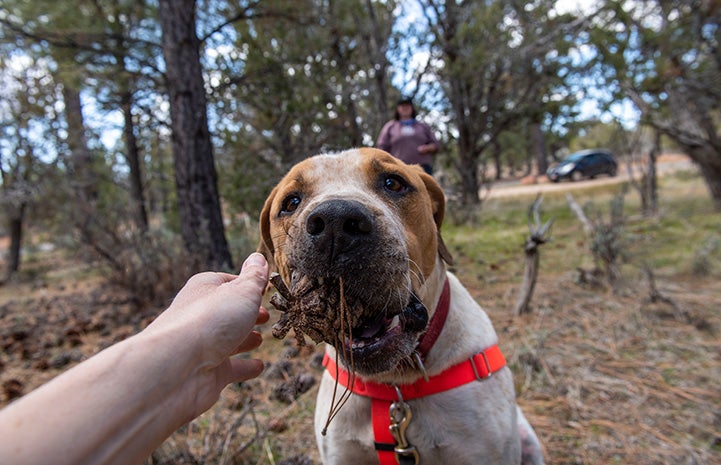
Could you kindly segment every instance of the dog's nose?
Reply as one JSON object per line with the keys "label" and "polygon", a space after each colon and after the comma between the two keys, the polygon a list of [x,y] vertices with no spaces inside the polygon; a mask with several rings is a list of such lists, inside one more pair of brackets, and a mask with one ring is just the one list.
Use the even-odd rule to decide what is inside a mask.
{"label": "dog's nose", "polygon": [[317,206],[307,217],[305,225],[306,231],[319,251],[329,254],[328,258],[332,261],[339,255],[346,253],[362,244],[367,243],[367,239],[373,235],[375,222],[374,217],[370,210],[357,201],[339,199],[327,201]]}

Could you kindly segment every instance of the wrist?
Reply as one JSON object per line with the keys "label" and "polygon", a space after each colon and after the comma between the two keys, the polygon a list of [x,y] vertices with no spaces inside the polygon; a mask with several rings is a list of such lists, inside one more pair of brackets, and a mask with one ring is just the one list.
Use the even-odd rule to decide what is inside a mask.
{"label": "wrist", "polygon": [[135,336],[139,345],[143,347],[143,352],[153,353],[153,360],[149,374],[157,389],[156,395],[160,396],[167,409],[166,415],[172,416],[172,421],[175,429],[190,421],[208,409],[218,398],[226,383],[217,376],[219,365],[226,362],[215,362],[219,357],[227,361],[227,356],[211,353],[213,348],[204,346],[204,339],[197,329],[204,326],[199,324],[190,329],[179,326],[165,326],[156,330],[142,332]]}

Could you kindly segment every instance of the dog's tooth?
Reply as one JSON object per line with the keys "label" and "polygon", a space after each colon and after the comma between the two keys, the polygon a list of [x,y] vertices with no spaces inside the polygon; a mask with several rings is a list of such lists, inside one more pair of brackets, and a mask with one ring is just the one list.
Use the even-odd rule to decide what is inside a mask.
{"label": "dog's tooth", "polygon": [[302,276],[300,272],[297,270],[293,270],[291,273],[291,277],[290,288],[294,290],[297,286]]}
{"label": "dog's tooth", "polygon": [[397,315],[393,317],[393,318],[390,325],[389,325],[388,329],[391,329],[399,325],[400,324],[400,320],[399,315]]}

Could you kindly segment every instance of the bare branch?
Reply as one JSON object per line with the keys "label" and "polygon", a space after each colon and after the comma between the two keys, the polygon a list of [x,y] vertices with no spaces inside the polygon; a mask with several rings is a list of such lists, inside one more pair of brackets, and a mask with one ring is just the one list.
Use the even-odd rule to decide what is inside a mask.
{"label": "bare branch", "polygon": [[580,205],[578,204],[570,193],[565,194],[568,204],[572,211],[577,217],[582,224],[585,234],[590,237],[595,229],[595,225],[588,218]]}

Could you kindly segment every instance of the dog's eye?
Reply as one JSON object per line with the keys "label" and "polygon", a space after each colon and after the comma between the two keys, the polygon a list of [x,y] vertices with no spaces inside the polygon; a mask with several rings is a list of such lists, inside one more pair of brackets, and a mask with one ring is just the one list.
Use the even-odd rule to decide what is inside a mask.
{"label": "dog's eye", "polygon": [[281,209],[280,214],[288,214],[293,212],[297,209],[301,202],[301,198],[296,194],[292,194],[285,197],[281,205]]}
{"label": "dog's eye", "polygon": [[404,193],[409,190],[409,186],[407,182],[402,177],[395,175],[387,175],[383,182],[383,187],[387,190],[394,193]]}

